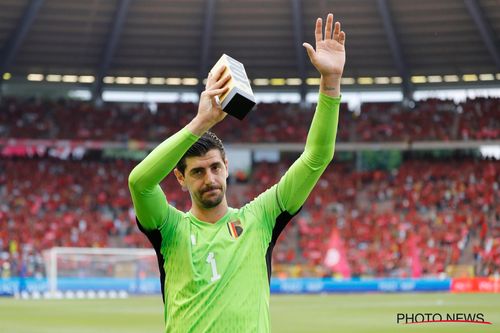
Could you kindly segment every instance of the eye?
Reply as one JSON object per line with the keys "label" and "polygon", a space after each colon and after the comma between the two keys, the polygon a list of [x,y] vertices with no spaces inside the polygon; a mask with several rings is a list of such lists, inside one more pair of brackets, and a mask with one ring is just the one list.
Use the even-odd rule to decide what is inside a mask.
{"label": "eye", "polygon": [[202,174],[202,170],[200,169],[196,169],[191,172],[192,176],[196,177],[200,177]]}
{"label": "eye", "polygon": [[213,172],[215,173],[219,173],[222,169],[223,168],[219,165],[216,165],[212,167]]}

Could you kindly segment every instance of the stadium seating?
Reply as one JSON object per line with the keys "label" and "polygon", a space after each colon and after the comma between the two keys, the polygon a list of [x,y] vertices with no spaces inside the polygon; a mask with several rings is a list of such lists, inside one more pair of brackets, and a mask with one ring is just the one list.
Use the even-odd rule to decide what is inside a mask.
{"label": "stadium seating", "polygon": [[[190,121],[196,112],[196,105],[191,103],[159,104],[154,112],[144,105],[108,103],[98,109],[85,102],[62,100],[52,102],[33,99],[25,100],[14,98],[4,98],[0,103],[0,137],[9,138],[96,140],[126,142],[130,140],[151,141],[160,141]],[[346,104],[342,104],[341,124],[338,135],[338,142],[412,141],[486,140],[500,138],[500,98],[470,100],[457,104],[450,101],[442,101],[433,99],[417,102],[414,108],[404,108],[400,103],[363,103],[360,113],[349,112]],[[230,117],[213,129],[227,142],[304,142],[310,123],[313,106],[303,109],[296,104],[278,103],[261,103],[252,111],[244,123]]]}
{"label": "stadium seating", "polygon": [[[476,161],[470,157],[451,160],[406,160],[395,172],[373,171],[357,172],[349,162],[336,162],[330,165],[300,213],[284,231],[274,252],[275,272],[278,276],[319,275],[332,275],[322,267],[326,243],[332,228],[337,228],[345,245],[347,258],[353,276],[412,276],[412,246],[416,246],[423,275],[435,276],[444,273],[447,265],[462,263],[471,253],[478,274],[487,276],[500,271],[500,161]],[[45,158],[1,158],[0,168],[0,276],[19,275],[36,276],[45,274],[42,257],[43,250],[55,246],[103,247],[108,246],[145,247],[150,245],[135,225],[134,214],[127,186],[127,177],[136,162],[121,160],[86,159],[82,160],[62,160]],[[239,206],[275,183],[291,162],[269,163],[263,162],[255,165],[247,184],[230,184],[228,197],[230,205]],[[162,185],[168,193],[168,200],[181,210],[189,209],[189,196],[182,191],[171,174]]]}
{"label": "stadium seating", "polygon": [[[423,161],[408,159],[394,172],[378,171],[357,172],[350,163],[335,163],[328,168],[300,213],[282,235],[274,252],[275,274],[279,276],[332,275],[322,267],[327,240],[333,228],[339,231],[346,249],[346,256],[353,276],[411,276],[417,247],[422,274],[435,276],[444,273],[447,265],[468,262],[470,254],[478,274],[486,276],[500,272],[500,162],[467,159]],[[21,274],[29,276],[45,275],[42,251],[54,246],[83,246],[100,247],[111,246],[144,247],[150,244],[137,230],[127,185],[127,177],[136,162],[124,160],[104,160],[99,155],[81,160],[58,160],[42,154],[43,158],[2,157],[0,167],[0,277]],[[93,140],[131,143],[135,141],[160,141],[188,122],[196,112],[196,105],[191,103],[158,104],[154,111],[143,105],[107,103],[97,108],[86,102],[66,100],[46,101],[36,99],[4,98],[0,101],[0,138]],[[338,135],[338,142],[358,142],[480,140],[500,139],[500,98],[479,98],[460,103],[431,99],[418,102],[410,109],[398,103],[363,103],[359,113],[349,111],[346,104],[342,104],[341,124]],[[243,123],[230,117],[213,130],[227,142],[303,142],[307,135],[312,109],[289,103],[261,103]],[[249,179],[242,178],[230,187],[229,201],[232,206],[241,206],[276,182],[292,162],[257,163]],[[189,197],[180,190],[173,176],[169,176],[162,186],[169,191],[168,200],[181,210],[189,209]]]}

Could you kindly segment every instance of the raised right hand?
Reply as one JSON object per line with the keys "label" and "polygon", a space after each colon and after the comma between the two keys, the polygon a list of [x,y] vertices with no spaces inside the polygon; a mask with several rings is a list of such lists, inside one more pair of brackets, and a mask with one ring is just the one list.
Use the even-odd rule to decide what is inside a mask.
{"label": "raised right hand", "polygon": [[225,93],[230,87],[223,87],[230,78],[230,74],[222,75],[226,67],[221,65],[214,73],[210,72],[207,79],[205,90],[201,93],[198,110],[196,117],[200,122],[210,126],[211,127],[224,119],[227,114],[222,109],[220,104],[216,102],[216,97]]}

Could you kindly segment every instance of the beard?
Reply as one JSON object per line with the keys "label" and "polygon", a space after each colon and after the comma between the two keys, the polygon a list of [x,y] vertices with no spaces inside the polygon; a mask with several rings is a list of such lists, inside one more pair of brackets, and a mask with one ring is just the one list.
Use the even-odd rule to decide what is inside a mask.
{"label": "beard", "polygon": [[[221,203],[224,197],[224,192],[222,188],[223,187],[214,186],[206,188],[205,188],[200,191],[199,200],[202,207],[206,209],[215,207]],[[206,193],[211,191],[212,190],[217,190],[213,192],[215,193]]]}

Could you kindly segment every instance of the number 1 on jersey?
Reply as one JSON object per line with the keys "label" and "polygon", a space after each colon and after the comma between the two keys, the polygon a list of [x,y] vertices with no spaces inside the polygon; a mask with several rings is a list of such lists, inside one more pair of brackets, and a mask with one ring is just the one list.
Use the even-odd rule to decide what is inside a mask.
{"label": "number 1 on jersey", "polygon": [[208,256],[206,261],[211,265],[212,273],[211,282],[217,281],[217,280],[221,278],[221,277],[217,271],[216,263],[215,259],[214,254],[213,252],[209,252]]}

